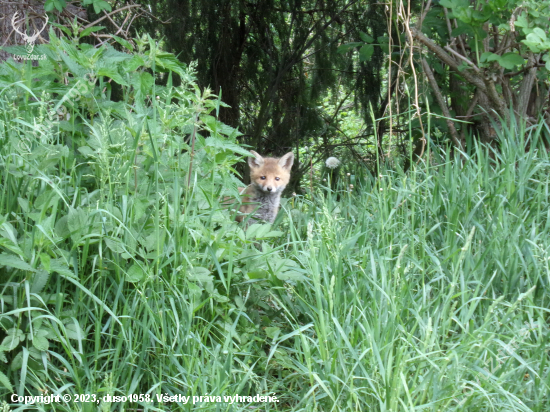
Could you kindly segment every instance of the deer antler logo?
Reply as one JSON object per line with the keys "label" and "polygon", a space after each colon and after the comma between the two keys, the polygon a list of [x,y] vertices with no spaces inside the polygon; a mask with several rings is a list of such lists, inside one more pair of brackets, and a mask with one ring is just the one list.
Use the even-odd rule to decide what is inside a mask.
{"label": "deer antler logo", "polygon": [[44,29],[45,29],[49,19],[46,14],[46,19],[44,25],[41,30],[35,32],[32,36],[28,36],[26,33],[19,31],[16,24],[16,20],[18,13],[17,11],[12,18],[12,25],[14,29],[17,33],[21,35],[26,44],[25,48],[28,54],[32,53],[34,48],[35,42]]}

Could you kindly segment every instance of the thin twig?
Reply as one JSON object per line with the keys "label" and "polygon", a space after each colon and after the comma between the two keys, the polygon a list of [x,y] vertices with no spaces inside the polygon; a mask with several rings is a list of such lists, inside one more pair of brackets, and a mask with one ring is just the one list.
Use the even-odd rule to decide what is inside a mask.
{"label": "thin twig", "polygon": [[431,6],[431,0],[428,0],[428,1],[422,13],[418,23],[418,26],[421,30],[423,21],[424,20]]}
{"label": "thin twig", "polygon": [[443,47],[452,54],[463,60],[467,63],[478,73],[480,73],[480,69],[470,60],[464,56],[454,50],[450,47],[448,46]]}
{"label": "thin twig", "polygon": [[446,7],[443,7],[443,10],[445,15],[445,19],[447,24],[447,28],[449,33],[449,38],[452,38],[452,28],[450,20],[448,16],[448,12]]}
{"label": "thin twig", "polygon": [[418,93],[418,85],[417,74],[414,65],[414,55],[413,51],[414,41],[414,37],[412,33],[409,24],[410,14],[410,1],[409,6],[407,17],[404,21],[404,25],[407,35],[409,39],[410,49],[409,53],[410,65],[415,86],[414,105],[415,106],[419,122],[422,133],[422,149],[418,161],[422,158],[425,148],[427,142],[426,139],[426,134],[423,126],[420,109]]}
{"label": "thin twig", "polygon": [[101,21],[110,16],[117,13],[127,9],[136,8],[141,8],[141,5],[128,5],[116,10],[111,12],[91,23],[83,27],[86,29],[94,26]]}
{"label": "thin twig", "polygon": [[449,110],[433,74],[433,73],[426,60],[422,57],[421,61],[424,71],[427,77],[433,92],[443,113],[446,118],[446,122],[450,132],[452,140],[455,146],[459,148],[462,146],[456,129],[451,117]]}

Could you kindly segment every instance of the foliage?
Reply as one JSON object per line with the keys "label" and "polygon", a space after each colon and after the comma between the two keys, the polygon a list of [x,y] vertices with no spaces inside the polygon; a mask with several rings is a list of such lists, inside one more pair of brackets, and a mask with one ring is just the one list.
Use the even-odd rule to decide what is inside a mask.
{"label": "foliage", "polygon": [[[263,307],[266,315],[274,310],[263,302],[266,286],[298,282],[302,277],[298,264],[275,251],[260,256],[253,244],[282,234],[265,225],[252,225],[245,231],[229,219],[230,212],[213,207],[224,194],[237,195],[238,180],[233,176],[232,165],[247,152],[235,143],[238,131],[218,121],[216,115],[223,103],[208,90],[200,91],[194,80],[193,69],[184,67],[173,55],[160,50],[149,36],[137,40],[137,49],[120,52],[106,46],[99,48],[60,38],[50,31],[50,44],[37,46],[35,52],[48,56],[37,66],[10,61],[0,66],[2,116],[1,120],[0,159],[3,171],[0,201],[0,252],[1,360],[10,366],[0,377],[2,386],[21,395],[68,391],[72,393],[102,393],[102,381],[108,378],[120,386],[157,357],[150,344],[170,347],[168,358],[180,354],[187,345],[194,345],[184,333],[191,325],[209,323],[214,330],[195,346],[201,351],[230,343],[220,332],[228,328],[238,328],[241,345],[258,346],[267,338],[259,332],[259,325],[269,326],[279,318],[274,313],[262,320],[258,314],[246,315],[256,323],[242,328],[231,319],[231,314],[246,307]],[[160,388],[154,383],[155,369],[126,389],[138,393],[178,393],[213,392],[205,386],[184,385],[177,379]],[[163,319],[169,301],[174,312],[169,319],[190,323],[169,340],[149,340],[149,325]],[[115,83],[122,91],[123,101],[110,100]],[[154,75],[166,75],[168,87],[155,86]],[[174,72],[183,80],[177,89],[169,85]],[[137,366],[120,372],[120,360]],[[159,307],[143,306],[151,297]],[[241,388],[240,395],[252,390],[253,385]],[[132,319],[138,319],[142,328],[136,329]],[[73,405],[67,404],[57,410],[70,410]],[[114,342],[124,338],[124,347]]]}
{"label": "foliage", "polygon": [[[123,42],[126,53],[51,36],[50,44],[35,47],[48,57],[36,66],[8,61],[0,66],[0,312],[0,395],[96,394],[100,403],[56,403],[55,410],[68,411],[148,409],[245,411],[254,408],[289,411],[490,410],[547,411],[550,394],[548,361],[550,288],[549,157],[541,142],[546,124],[527,127],[513,120],[497,129],[500,151],[474,141],[464,152],[426,146],[430,164],[421,162],[406,173],[380,168],[377,180],[355,164],[341,165],[351,172],[334,185],[316,180],[311,200],[298,195],[286,203],[275,225],[240,226],[231,219],[232,212],[219,206],[220,197],[238,194],[232,167],[247,152],[236,143],[239,132],[219,121],[220,99],[197,86],[193,71],[146,36],[138,40],[136,49]],[[170,396],[276,395],[278,402],[172,402]],[[141,394],[154,400],[111,401],[105,396]],[[336,118],[344,131],[353,130],[352,116]],[[177,88],[170,84],[175,73],[183,80]],[[113,100],[115,86],[123,99]],[[165,86],[156,85],[156,77],[164,79]]]}
{"label": "foliage", "polygon": [[[221,119],[245,133],[239,140],[254,147],[258,152],[280,154],[313,142],[324,132],[325,122],[333,116],[322,109],[321,104],[331,88],[343,88],[366,114],[369,101],[375,107],[379,106],[382,83],[381,69],[383,56],[381,49],[368,51],[369,58],[360,62],[355,55],[338,53],[340,44],[359,40],[365,36],[382,37],[385,27],[382,6],[377,2],[335,1],[320,3],[313,1],[284,1],[264,2],[220,1],[216,2],[167,0],[148,2],[154,15],[163,20],[171,19],[169,23],[161,25],[155,20],[141,21],[138,32],[158,30],[166,37],[166,46],[184,61],[198,60],[198,82],[204,86],[211,86],[231,108],[223,109],[220,113]],[[340,136],[335,132],[325,137],[320,151],[328,150],[324,142]],[[370,117],[364,116],[372,130]]]}
{"label": "foliage", "polygon": [[[495,114],[506,120],[515,115],[517,121],[526,117],[528,124],[536,124],[542,111],[548,111],[547,103],[550,43],[545,37],[549,29],[550,1],[492,0],[488,1],[466,0],[442,0],[433,4],[430,9],[425,11],[422,26],[413,31],[413,35],[420,44],[430,51],[429,65],[437,71],[438,85],[431,81],[430,86],[435,95],[439,93],[450,97],[451,117],[459,116],[474,124],[476,133],[487,141],[493,140],[496,136],[490,125]],[[439,99],[435,105],[445,113],[446,108],[442,107],[443,99]],[[465,144],[466,134],[463,126],[460,140]],[[440,122],[445,130],[447,122]]]}
{"label": "foliage", "polygon": [[[81,3],[83,6],[87,6],[92,5],[94,9],[95,13],[99,13],[104,10],[109,11],[109,13],[112,9],[111,5],[105,0],[82,0]],[[44,4],[44,11],[50,12],[55,9],[60,13],[66,8],[67,4],[65,0],[46,0]]]}

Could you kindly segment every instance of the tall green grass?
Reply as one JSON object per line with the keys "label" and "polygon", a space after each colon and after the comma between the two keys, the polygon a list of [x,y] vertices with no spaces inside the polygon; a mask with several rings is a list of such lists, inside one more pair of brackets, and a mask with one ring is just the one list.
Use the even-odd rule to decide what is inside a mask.
{"label": "tall green grass", "polygon": [[[238,193],[231,167],[245,151],[234,143],[237,132],[215,120],[220,101],[197,89],[190,69],[174,65],[175,60],[143,38],[139,49],[121,53],[109,49],[100,51],[54,38],[43,50],[50,57],[40,67],[8,65],[0,66],[0,161],[2,166],[0,201],[0,393],[9,404],[12,392],[22,396],[46,394],[149,395],[155,402],[56,403],[58,411],[195,410],[368,411],[549,411],[549,181],[550,164],[547,152],[538,148],[543,126],[524,131],[519,127],[504,131],[499,152],[478,144],[468,153],[431,152],[430,163],[421,163],[407,173],[382,169],[377,178],[342,177],[337,192],[317,184],[313,197],[298,196],[287,201],[275,225],[238,226],[218,203],[223,196]],[[193,403],[156,402],[156,395],[208,396],[275,395],[279,402]],[[185,80],[180,88],[154,86],[149,73],[177,71]],[[114,81],[122,89],[123,101],[113,102],[108,93]],[[12,410],[51,410],[49,405],[9,405]],[[127,65],[117,72],[105,70],[115,58]],[[197,139],[191,168],[189,155],[192,135]],[[65,76],[81,69],[88,76]],[[532,141],[525,152],[525,135]]]}
{"label": "tall green grass", "polygon": [[[529,131],[532,146],[526,153],[522,130],[509,131],[503,136],[500,152],[478,144],[470,154],[458,153],[453,159],[448,153],[434,152],[431,164],[422,164],[407,174],[387,171],[381,173],[375,184],[362,186],[352,194],[334,193],[317,201],[302,220],[310,222],[310,234],[292,230],[288,240],[302,245],[296,254],[312,276],[296,289],[298,307],[311,324],[311,336],[304,336],[292,349],[304,357],[298,362],[306,365],[302,379],[309,378],[311,388],[335,410],[392,410],[549,411],[549,281],[549,160],[547,152],[538,148],[541,125]],[[289,305],[289,313],[297,312]]]}

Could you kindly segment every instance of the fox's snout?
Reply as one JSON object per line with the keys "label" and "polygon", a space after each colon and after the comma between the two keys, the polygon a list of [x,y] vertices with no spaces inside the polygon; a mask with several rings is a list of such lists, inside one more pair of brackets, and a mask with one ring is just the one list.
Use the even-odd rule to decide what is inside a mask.
{"label": "fox's snout", "polygon": [[273,184],[268,184],[270,183],[264,184],[261,183],[261,181],[258,185],[261,190],[263,191],[272,192],[276,192],[278,187]]}

